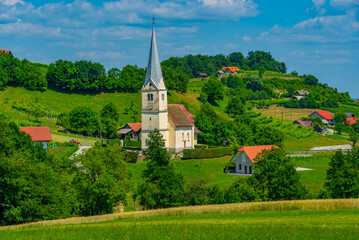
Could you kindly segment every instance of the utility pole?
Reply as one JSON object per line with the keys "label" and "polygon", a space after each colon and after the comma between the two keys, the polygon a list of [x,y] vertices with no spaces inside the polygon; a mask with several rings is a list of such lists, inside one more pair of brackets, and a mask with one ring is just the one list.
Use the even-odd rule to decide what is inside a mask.
{"label": "utility pole", "polygon": [[51,111],[50,113],[51,108],[49,108],[48,121],[48,126],[50,129],[50,123]]}
{"label": "utility pole", "polygon": [[284,107],[282,107],[282,125],[283,123],[283,115]]}

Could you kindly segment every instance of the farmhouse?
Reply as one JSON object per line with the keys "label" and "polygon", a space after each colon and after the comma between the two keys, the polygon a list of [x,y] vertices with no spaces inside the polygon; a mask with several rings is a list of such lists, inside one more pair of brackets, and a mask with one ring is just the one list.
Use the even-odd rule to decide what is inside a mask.
{"label": "farmhouse", "polygon": [[217,71],[218,75],[219,76],[223,76],[224,75],[224,71],[220,70]]}
{"label": "farmhouse", "polygon": [[50,132],[49,127],[20,127],[19,130],[24,132],[29,135],[34,143],[41,143],[44,149],[47,149],[49,140],[50,141],[52,141],[51,133]]}
{"label": "farmhouse", "polygon": [[294,122],[293,120],[293,125],[301,125],[305,127],[311,127],[313,125],[312,121],[305,121],[299,120],[295,120]]}
{"label": "farmhouse", "polygon": [[126,139],[126,136],[129,136],[131,140],[140,140],[141,131],[142,125],[142,123],[127,123],[124,127],[118,130],[117,132],[121,139]]}
{"label": "farmhouse", "polygon": [[231,71],[229,72],[233,73],[240,70],[238,67],[222,67],[222,71]]}
{"label": "farmhouse", "polygon": [[333,124],[333,116],[329,113],[326,111],[316,111],[314,112],[308,116],[314,118],[318,117],[321,118],[322,122],[326,125]]}
{"label": "farmhouse", "polygon": [[247,146],[240,148],[233,158],[229,161],[235,163],[235,173],[246,174],[252,174],[253,164],[255,163],[255,159],[258,154],[259,154],[264,150],[269,150],[273,148],[279,148],[275,145],[260,145],[258,146]]}
{"label": "farmhouse", "polygon": [[152,34],[148,65],[146,75],[143,86],[141,90],[142,96],[142,106],[141,117],[142,121],[141,136],[141,149],[144,150],[147,148],[146,143],[147,136],[156,129],[161,133],[164,139],[166,148],[173,151],[180,151],[184,149],[193,149],[197,138],[194,123],[194,116],[188,112],[184,105],[180,104],[167,104],[167,90],[163,78],[159,57],[154,24],[153,22]]}

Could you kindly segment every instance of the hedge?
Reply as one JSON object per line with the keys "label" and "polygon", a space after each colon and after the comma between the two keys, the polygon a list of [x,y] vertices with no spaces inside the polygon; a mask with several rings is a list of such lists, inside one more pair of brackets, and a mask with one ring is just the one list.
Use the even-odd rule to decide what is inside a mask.
{"label": "hedge", "polygon": [[202,158],[216,158],[228,155],[232,155],[233,153],[233,148],[224,147],[222,148],[217,148],[199,149],[184,149],[183,152],[183,159],[200,159],[202,155]]}

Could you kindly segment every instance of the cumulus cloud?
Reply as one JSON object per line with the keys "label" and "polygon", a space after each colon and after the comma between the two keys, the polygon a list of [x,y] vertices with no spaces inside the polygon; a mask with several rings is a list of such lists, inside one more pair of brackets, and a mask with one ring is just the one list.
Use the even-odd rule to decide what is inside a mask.
{"label": "cumulus cloud", "polygon": [[7,6],[13,6],[19,4],[24,5],[25,3],[24,1],[20,0],[0,0],[0,4]]}
{"label": "cumulus cloud", "polygon": [[352,6],[359,5],[359,0],[330,0],[330,4],[332,7],[339,8],[347,8]]}
{"label": "cumulus cloud", "polygon": [[326,16],[322,16],[310,19],[300,22],[289,28],[287,27],[282,27],[278,25],[273,26],[270,30],[261,34],[259,38],[265,40],[273,41],[277,42],[290,41],[321,42],[345,42],[349,41],[358,40],[359,27],[359,23],[356,19],[356,11],[349,11],[344,15]]}

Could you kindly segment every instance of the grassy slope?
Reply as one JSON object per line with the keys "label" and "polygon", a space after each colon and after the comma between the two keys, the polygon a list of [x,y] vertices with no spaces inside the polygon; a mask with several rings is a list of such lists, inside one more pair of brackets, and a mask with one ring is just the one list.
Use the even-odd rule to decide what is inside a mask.
{"label": "grassy slope", "polygon": [[7,228],[0,228],[2,238],[7,239],[125,239],[183,239],[308,239],[356,239],[359,232],[358,216],[359,212],[357,199],[349,200],[328,200],[288,201],[264,203],[252,203],[232,204],[178,208],[108,215],[84,218],[77,218],[49,221]]}

